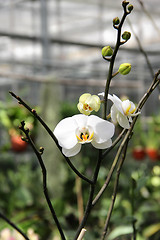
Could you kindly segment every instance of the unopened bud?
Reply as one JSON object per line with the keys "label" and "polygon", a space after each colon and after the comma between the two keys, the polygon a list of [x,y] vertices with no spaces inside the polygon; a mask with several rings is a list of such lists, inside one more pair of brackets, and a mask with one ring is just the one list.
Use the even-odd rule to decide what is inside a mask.
{"label": "unopened bud", "polygon": [[32,113],[36,113],[36,110],[34,109],[31,110]]}
{"label": "unopened bud", "polygon": [[106,46],[102,48],[102,55],[103,57],[110,56],[113,54],[113,51],[111,47],[110,46]]}
{"label": "unopened bud", "polygon": [[120,65],[119,70],[118,70],[120,74],[125,75],[127,75],[131,70],[131,64],[129,63],[124,63]]}
{"label": "unopened bud", "polygon": [[130,39],[131,35],[131,33],[127,31],[126,31],[122,34],[122,38],[127,41]]}
{"label": "unopened bud", "polygon": [[28,139],[22,136],[21,139],[22,141],[27,142],[28,142]]}
{"label": "unopened bud", "polygon": [[119,25],[120,21],[118,17],[115,17],[113,20],[113,25]]}
{"label": "unopened bud", "polygon": [[129,2],[125,0],[123,1],[122,2],[122,6],[124,7],[128,5],[129,3]]}
{"label": "unopened bud", "polygon": [[39,151],[42,155],[44,151],[44,149],[45,148],[41,147],[40,146]]}
{"label": "unopened bud", "polygon": [[133,6],[134,5],[130,4],[128,6],[128,10],[130,13],[133,9]]}

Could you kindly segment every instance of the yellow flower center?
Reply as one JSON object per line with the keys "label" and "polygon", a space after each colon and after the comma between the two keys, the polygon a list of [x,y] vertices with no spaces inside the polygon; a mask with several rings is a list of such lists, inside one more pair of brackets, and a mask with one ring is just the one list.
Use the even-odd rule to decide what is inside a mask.
{"label": "yellow flower center", "polygon": [[86,110],[93,111],[93,109],[87,104],[83,104],[83,108],[86,112]]}
{"label": "yellow flower center", "polygon": [[94,132],[92,132],[89,136],[89,133],[88,132],[84,133],[85,132],[81,132],[77,135],[76,136],[77,138],[80,143],[91,142],[93,139]]}

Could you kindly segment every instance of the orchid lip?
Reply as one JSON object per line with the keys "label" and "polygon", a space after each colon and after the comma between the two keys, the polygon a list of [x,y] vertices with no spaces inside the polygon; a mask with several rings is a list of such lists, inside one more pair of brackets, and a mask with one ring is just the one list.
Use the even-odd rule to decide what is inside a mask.
{"label": "orchid lip", "polygon": [[91,132],[91,134],[87,128],[82,128],[80,131],[79,129],[75,132],[77,132],[76,135],[76,136],[78,140],[78,142],[82,144],[91,142],[93,139],[94,131]]}

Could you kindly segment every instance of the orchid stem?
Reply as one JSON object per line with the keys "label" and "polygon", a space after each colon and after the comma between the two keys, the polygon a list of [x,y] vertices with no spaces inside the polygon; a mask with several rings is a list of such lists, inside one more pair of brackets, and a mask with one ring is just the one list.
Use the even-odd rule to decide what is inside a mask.
{"label": "orchid stem", "polygon": [[19,229],[21,228],[19,228],[11,221],[5,216],[1,213],[0,214],[0,218],[1,218],[5,221],[13,228],[18,232],[25,238],[23,239],[30,240],[25,233],[21,232],[23,231]]}
{"label": "orchid stem", "polygon": [[124,0],[123,3],[124,1],[123,9],[124,7],[124,12],[121,20],[119,25],[115,28],[118,30],[117,35],[117,40],[116,45],[114,49],[112,57],[110,58],[110,62],[108,74],[105,88],[104,105],[104,115],[103,117],[106,121],[107,108],[107,104],[109,89],[111,81],[114,76],[118,74],[118,72],[114,74],[113,73],[113,69],[116,56],[120,46],[121,46],[121,32],[122,26],[125,20],[125,19],[130,12],[127,12],[126,7],[128,4],[127,2],[126,4]]}
{"label": "orchid stem", "polygon": [[66,161],[75,174],[76,174],[85,181],[89,183],[90,184],[92,184],[92,181],[80,173],[74,166],[68,157],[67,157],[62,153],[62,149],[58,143],[58,140],[57,139],[51,130],[43,120],[37,113],[35,109],[33,109],[28,105],[18,96],[12,92],[10,91],[9,93],[16,99],[18,100],[19,104],[23,105],[29,112],[33,114],[36,119],[38,120],[48,133],[54,141],[61,153],[64,157]]}
{"label": "orchid stem", "polygon": [[121,159],[118,166],[116,176],[114,187],[114,188],[111,200],[111,204],[109,208],[108,214],[106,220],[104,230],[102,236],[102,240],[104,240],[107,233],[110,220],[114,205],[116,199],[117,191],[119,183],[119,180],[121,169],[123,165],[126,155],[128,144],[129,139],[127,139],[127,141],[125,143]]}
{"label": "orchid stem", "polygon": [[93,177],[93,181],[91,182],[93,182],[90,186],[90,192],[88,200],[85,211],[83,218],[77,230],[74,240],[77,240],[78,237],[83,228],[84,228],[87,221],[92,208],[92,203],[95,189],[96,181],[97,183],[98,174],[100,169],[102,158],[102,150],[99,150],[99,154],[96,168],[95,169]]}
{"label": "orchid stem", "polygon": [[42,171],[43,179],[43,189],[46,200],[51,213],[54,220],[61,236],[61,238],[62,240],[66,240],[65,236],[64,235],[63,231],[57,217],[54,209],[49,197],[47,185],[47,171],[42,158],[41,155],[42,154],[38,151],[31,138],[30,139],[29,131],[27,131],[24,127],[24,121],[23,123],[20,127],[20,128],[24,133],[25,134],[28,141],[37,157],[38,160]]}

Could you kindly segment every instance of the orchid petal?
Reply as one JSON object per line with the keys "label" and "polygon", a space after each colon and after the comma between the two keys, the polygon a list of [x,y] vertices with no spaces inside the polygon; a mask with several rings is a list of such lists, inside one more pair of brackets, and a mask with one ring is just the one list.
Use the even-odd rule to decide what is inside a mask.
{"label": "orchid petal", "polygon": [[81,113],[86,115],[90,115],[91,111],[88,109],[84,109],[83,106],[84,106],[80,101],[77,105],[77,107],[80,112]]}
{"label": "orchid petal", "polygon": [[91,143],[95,148],[100,149],[104,149],[109,148],[112,144],[112,140],[110,139],[105,142],[101,143],[97,143],[97,142],[93,140]]}
{"label": "orchid petal", "polygon": [[97,112],[99,109],[101,104],[100,99],[97,95],[93,95],[91,96],[87,99],[86,100],[86,104],[88,104],[91,108]]}
{"label": "orchid petal", "polygon": [[124,114],[123,111],[122,106],[122,102],[117,96],[113,94],[113,95],[112,97],[109,93],[108,95],[108,99],[109,99],[113,102],[115,106],[118,110],[119,111],[123,114]]}
{"label": "orchid petal", "polygon": [[54,134],[56,137],[60,146],[65,148],[68,149],[73,148],[77,143],[77,139],[75,133],[76,130],[78,126],[76,122],[72,117],[68,117],[59,122],[54,130]]}
{"label": "orchid petal", "polygon": [[129,129],[130,127],[129,123],[128,118],[119,112],[117,115],[117,120],[120,126],[125,129]]}
{"label": "orchid petal", "polygon": [[66,157],[70,157],[74,156],[80,152],[81,148],[81,144],[77,143],[79,144],[76,144],[73,148],[69,149],[62,148],[62,152]]}
{"label": "orchid petal", "polygon": [[134,103],[130,101],[131,105],[130,112],[132,114],[135,112],[136,108],[135,104]]}
{"label": "orchid petal", "polygon": [[76,122],[79,129],[80,127],[80,129],[86,127],[88,118],[89,117],[83,114],[77,114],[72,117]]}
{"label": "orchid petal", "polygon": [[84,104],[89,97],[91,97],[91,94],[89,93],[85,93],[81,95],[79,99],[79,103],[80,102]]}
{"label": "orchid petal", "polygon": [[115,129],[114,125],[106,120],[104,120],[96,116],[93,115],[88,118],[88,126],[91,126],[93,128],[94,134],[93,139],[98,143],[102,143],[108,140],[114,135],[114,131]]}
{"label": "orchid petal", "polygon": [[128,100],[126,100],[122,102],[122,108],[125,115],[129,115],[128,114],[131,108],[131,102]]}
{"label": "orchid petal", "polygon": [[104,98],[105,94],[106,93],[102,92],[97,94],[99,95],[97,96],[103,96]]}
{"label": "orchid petal", "polygon": [[114,124],[118,123],[117,122],[117,117],[118,111],[116,107],[115,106],[114,104],[111,108],[111,118]]}

